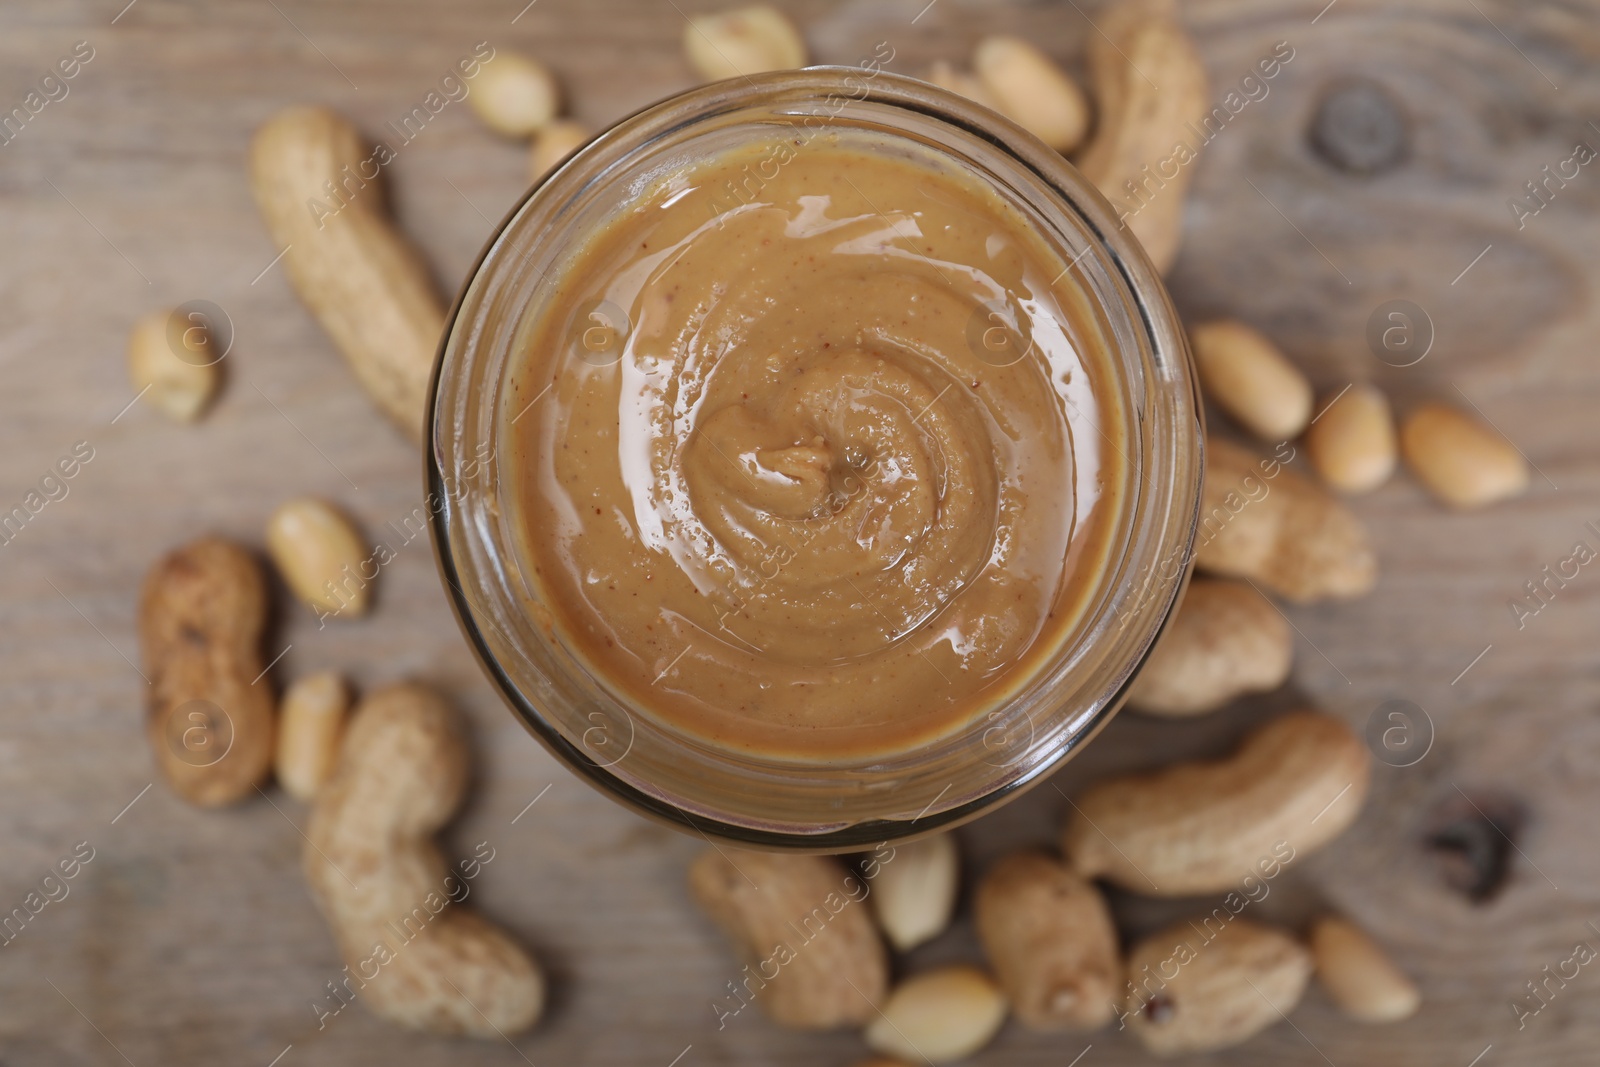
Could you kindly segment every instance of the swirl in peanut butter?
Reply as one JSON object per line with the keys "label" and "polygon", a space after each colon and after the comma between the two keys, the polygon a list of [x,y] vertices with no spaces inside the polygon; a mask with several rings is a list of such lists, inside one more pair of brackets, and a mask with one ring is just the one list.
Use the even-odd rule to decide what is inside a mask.
{"label": "swirl in peanut butter", "polygon": [[577,252],[538,310],[508,408],[524,412],[509,431],[523,544],[536,593],[559,622],[558,632],[603,683],[638,709],[710,741],[780,757],[824,759],[911,748],[981,717],[1027,681],[1075,632],[1093,595],[1122,509],[1125,426],[1097,326],[1069,264],[1037,238],[1024,217],[974,177],[849,136],[828,136],[797,146],[779,140],[710,159],[648,191]]}

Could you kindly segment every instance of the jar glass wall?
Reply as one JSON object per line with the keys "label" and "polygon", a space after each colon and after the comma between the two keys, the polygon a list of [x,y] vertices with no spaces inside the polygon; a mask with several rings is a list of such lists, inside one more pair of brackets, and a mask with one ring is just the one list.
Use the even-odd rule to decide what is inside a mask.
{"label": "jar glass wall", "polygon": [[[489,243],[459,299],[442,343],[429,414],[425,467],[440,570],[465,634],[508,704],[551,751],[599,788],[636,809],[685,829],[757,847],[843,851],[943,828],[975,816],[1036,783],[1088,741],[1113,714],[1182,590],[1197,517],[1203,435],[1183,332],[1157,275],[1100,195],[1058,155],[986,109],[919,81],[870,70],[813,67],[698,88],[642,111],[598,137],[535,187]],[[510,434],[529,405],[510,388],[532,328],[575,252],[651,182],[785,128],[809,136],[822,127],[835,134],[866,130],[885,150],[934,154],[995,192],[1058,257],[1084,295],[1110,360],[1107,390],[1123,416],[1127,486],[1105,564],[1095,575],[1081,620],[1066,640],[999,705],[931,742],[902,751],[823,760],[766,757],[713,744],[622,695],[564,638],[555,606],[529,572],[519,541]]]}

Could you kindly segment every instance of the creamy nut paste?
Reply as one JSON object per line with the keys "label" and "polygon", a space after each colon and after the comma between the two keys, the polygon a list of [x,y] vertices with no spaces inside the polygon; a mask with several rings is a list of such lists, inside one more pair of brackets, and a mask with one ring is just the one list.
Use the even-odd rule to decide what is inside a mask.
{"label": "creamy nut paste", "polygon": [[635,709],[709,741],[780,758],[823,759],[902,751],[979,719],[1035,674],[1082,623],[1123,507],[1126,421],[1081,276],[994,190],[930,152],[846,130],[804,141],[771,139],[726,152],[654,183],[569,258],[526,324],[527,344],[505,403],[517,419],[507,432],[525,566],[555,633],[609,690]]}

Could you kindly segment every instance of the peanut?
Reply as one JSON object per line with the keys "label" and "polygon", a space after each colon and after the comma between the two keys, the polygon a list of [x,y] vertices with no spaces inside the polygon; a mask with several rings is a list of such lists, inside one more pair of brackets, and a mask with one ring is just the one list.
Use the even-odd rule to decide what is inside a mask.
{"label": "peanut", "polygon": [[[1174,145],[1194,139],[1188,125],[1198,124],[1206,113],[1210,85],[1196,47],[1176,19],[1171,0],[1129,0],[1114,7],[1090,42],[1089,65],[1099,119],[1096,132],[1079,161],[1079,169],[1113,204],[1125,203],[1130,186],[1145,188],[1158,164],[1174,155]],[[1193,176],[1194,163],[1184,159],[1175,176],[1155,175],[1153,195],[1124,220],[1159,272],[1165,273],[1175,260],[1181,240],[1185,192]]]}
{"label": "peanut", "polygon": [[867,1027],[864,1036],[869,1047],[882,1054],[915,1062],[943,1063],[964,1058],[987,1046],[1005,1021],[1007,1006],[1004,995],[989,976],[969,965],[948,966],[911,977],[895,988],[884,1005],[882,1013]]}
{"label": "peanut", "polygon": [[289,687],[282,700],[274,770],[277,780],[290,795],[302,801],[310,801],[334,770],[344,730],[346,713],[350,705],[350,694],[343,680],[334,672],[326,671],[300,678]]}
{"label": "peanut", "polygon": [[1528,465],[1519,452],[1502,437],[1455,408],[1432,402],[1416,409],[1405,419],[1401,432],[1401,448],[1408,466],[1421,483],[1442,502],[1459,509],[1477,508],[1521,494],[1529,483]]}
{"label": "peanut", "polygon": [[931,66],[925,80],[935,85],[987,107],[998,110],[998,101],[979,78],[973,74],[956,68],[947,61],[939,60]]}
{"label": "peanut", "polygon": [[1364,742],[1341,721],[1318,712],[1302,711],[1276,717],[1248,735],[1233,756],[1219,761],[1180,763],[1153,772],[1125,775],[1096,784],[1074,802],[1064,834],[1063,851],[1072,867],[1084,877],[1104,877],[1127,889],[1158,896],[1177,896],[1221,891],[1238,884],[1261,863],[1277,863],[1286,847],[1292,858],[1320,849],[1354,822],[1367,795],[1372,757]]}
{"label": "peanut", "polygon": [[1094,1029],[1111,1020],[1121,975],[1116,932],[1101,891],[1059,862],[1038,851],[1024,851],[1001,860],[985,877],[978,887],[974,908],[978,934],[999,982],[1022,1024],[1037,1030]]}
{"label": "peanut", "polygon": [[157,563],[145,578],[139,612],[140,640],[149,686],[146,732],[162,772],[175,792],[194,804],[209,807],[231,803],[250,793],[266,776],[273,758],[274,708],[270,682],[264,678],[260,647],[267,616],[266,586],[260,565],[248,550],[219,537],[205,537],[176,550]]}
{"label": "peanut", "polygon": [[775,1022],[794,1028],[821,1029],[862,1024],[875,1017],[887,986],[888,965],[884,947],[857,892],[865,894],[865,885],[833,858],[808,855],[771,854],[724,849],[708,851],[694,860],[689,873],[691,891],[705,913],[727,933],[746,966],[739,982]]}
{"label": "peanut", "polygon": [[1181,922],[1137,943],[1130,952],[1127,967],[1129,990],[1127,1025],[1148,1050],[1160,1056],[1210,1051],[1238,1044],[1283,1018],[1302,998],[1312,967],[1309,952],[1287,933],[1231,916],[1225,926],[1215,927],[1216,919],[1208,918],[1202,926]]}
{"label": "peanut", "polygon": [[1213,710],[1244,694],[1274,690],[1288,678],[1292,662],[1292,633],[1287,621],[1265,597],[1241,582],[1194,578],[1178,610],[1134,682],[1129,695],[1129,705],[1146,713],[1169,716],[1188,716]]}
{"label": "peanut", "polygon": [[415,683],[384,687],[361,702],[351,722],[334,775],[319,791],[307,830],[302,862],[310,887],[351,972],[364,978],[357,997],[380,1017],[410,1029],[499,1040],[531,1026],[542,1012],[545,981],[534,959],[506,933],[461,904],[466,883],[452,873],[431,838],[459,807],[469,777],[468,754],[454,711],[429,689]]}
{"label": "peanut", "polygon": [[1255,436],[1271,442],[1291,440],[1304,430],[1312,414],[1313,391],[1308,381],[1267,337],[1243,323],[1232,320],[1220,320],[1199,325],[1190,332],[1197,372],[1208,395],[1231,417]]}
{"label": "peanut", "polygon": [[1310,944],[1318,980],[1335,1004],[1351,1017],[1362,1022],[1378,1023],[1398,1021],[1413,1016],[1420,1006],[1421,998],[1416,986],[1363,931],[1347,920],[1336,916],[1326,916],[1315,922],[1310,935]]}
{"label": "peanut", "polygon": [[430,378],[446,315],[423,260],[384,215],[381,187],[360,175],[385,149],[370,153],[351,124],[326,107],[300,106],[283,110],[257,131],[252,144],[251,159],[253,192],[275,243],[283,249],[284,266],[291,285],[335,343],[380,408],[416,440],[421,437]]}
{"label": "peanut", "polygon": [[265,535],[269,553],[294,594],[321,613],[362,615],[368,604],[369,580],[359,572],[369,553],[351,522],[334,507],[316,498],[302,497],[283,502],[271,515]]}
{"label": "peanut", "polygon": [[[176,421],[191,422],[196,420],[213,397],[220,381],[220,354],[213,354],[209,333],[203,325],[196,324],[184,329],[176,339],[169,336],[172,311],[150,313],[137,322],[130,337],[128,352],[129,373],[133,384],[152,405]],[[185,350],[182,356],[175,351],[174,341]]]}
{"label": "peanut", "polygon": [[691,66],[704,78],[710,81],[806,66],[807,58],[805,43],[793,23],[778,9],[765,5],[757,5],[715,14],[690,16],[683,38],[684,49]]}
{"label": "peanut", "polygon": [[935,937],[949,925],[959,888],[959,858],[954,838],[948,834],[939,834],[910,843],[897,845],[893,860],[880,868],[870,898],[874,912],[890,943],[897,950],[906,951]]}
{"label": "peanut", "polygon": [[1207,440],[1206,470],[1195,559],[1197,567],[1214,574],[1252,579],[1291,601],[1305,603],[1331,597],[1346,598],[1368,593],[1377,579],[1376,560],[1365,529],[1358,518],[1323,488],[1274,459],[1257,460],[1251,451],[1233,443],[1212,437]]}
{"label": "peanut", "polygon": [[541,179],[573,152],[587,142],[589,135],[584,126],[569,120],[556,120],[544,127],[534,138],[530,152],[530,175],[535,182]]}
{"label": "peanut", "polygon": [[997,103],[997,109],[1056,151],[1069,152],[1081,143],[1089,125],[1089,106],[1077,83],[1047,56],[1028,42],[1008,36],[989,36],[980,41],[974,54],[974,68],[979,81]]}
{"label": "peanut", "polygon": [[1374,386],[1357,385],[1331,401],[1306,431],[1305,444],[1310,461],[1324,481],[1337,490],[1351,494],[1367,492],[1383,484],[1392,474],[1396,464],[1397,446],[1393,415],[1386,396]]}
{"label": "peanut", "polygon": [[492,60],[483,66],[468,100],[476,113],[494,131],[510,138],[526,138],[535,135],[556,117],[560,102],[559,88],[553,75],[543,64],[523,54],[507,51],[497,51]]}

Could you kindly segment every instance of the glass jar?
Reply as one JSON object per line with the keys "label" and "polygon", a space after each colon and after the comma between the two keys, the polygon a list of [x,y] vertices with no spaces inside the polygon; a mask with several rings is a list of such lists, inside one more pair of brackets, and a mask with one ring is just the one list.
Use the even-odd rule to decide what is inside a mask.
{"label": "glass jar", "polygon": [[[453,310],[435,373],[426,438],[426,477],[439,567],[462,628],[501,695],[540,741],[572,769],[616,800],[680,829],[761,849],[852,850],[953,826],[993,808],[1039,782],[1099,732],[1118,707],[1185,583],[1198,514],[1203,442],[1201,415],[1183,332],[1155,270],[1104,199],[1064,158],[985,108],[927,84],[865,66],[774,73],[701,87],[643,110],[606,131],[534,186],[486,247]],[[541,285],[576,245],[653,179],[779,125],[815,127],[819,123],[932,146],[1012,203],[1074,271],[1100,321],[1128,428],[1128,490],[1117,536],[1082,626],[1006,703],[938,742],[890,757],[810,763],[762,759],[712,746],[620,700],[566,647],[541,589],[524,574],[508,494],[509,382]]]}

